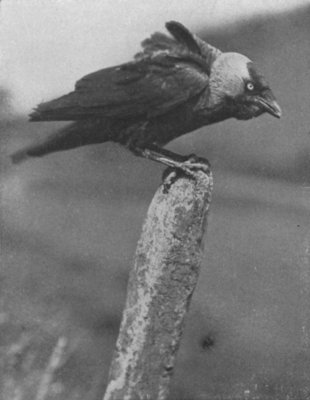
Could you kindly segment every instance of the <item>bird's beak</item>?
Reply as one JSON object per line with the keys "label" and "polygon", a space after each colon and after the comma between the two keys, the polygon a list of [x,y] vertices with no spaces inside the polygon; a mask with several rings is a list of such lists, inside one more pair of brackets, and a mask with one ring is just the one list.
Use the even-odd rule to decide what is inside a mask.
{"label": "bird's beak", "polygon": [[281,109],[276,100],[275,97],[270,89],[265,91],[264,92],[261,96],[260,94],[257,98],[257,101],[266,113],[267,112],[273,116],[277,118],[281,117],[282,113]]}

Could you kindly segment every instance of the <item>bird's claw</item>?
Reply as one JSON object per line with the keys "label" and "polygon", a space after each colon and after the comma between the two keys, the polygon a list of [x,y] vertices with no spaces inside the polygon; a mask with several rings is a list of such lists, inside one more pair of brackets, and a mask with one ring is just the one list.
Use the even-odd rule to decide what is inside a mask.
{"label": "bird's claw", "polygon": [[200,170],[201,171],[207,174],[210,172],[210,164],[208,160],[201,157],[196,156],[195,154],[190,154],[192,155],[187,156],[184,162],[180,163],[179,169],[180,168],[181,169],[187,174],[191,176],[194,176],[195,172]]}
{"label": "bird's claw", "polygon": [[197,156],[194,154],[184,157],[184,161],[173,161],[173,165],[166,169],[163,174],[163,183],[164,187],[163,190],[166,194],[170,188],[180,177],[185,176],[191,179],[196,179],[196,174],[198,170],[202,171],[207,174],[211,173],[210,172],[210,166],[209,161],[205,159]]}
{"label": "bird's claw", "polygon": [[172,185],[177,181],[180,176],[180,174],[183,174],[184,176],[184,172],[179,169],[171,168],[173,167],[168,167],[168,168],[164,170],[162,177],[163,187],[163,193],[166,194],[168,193]]}
{"label": "bird's claw", "polygon": [[195,180],[197,171],[201,171],[207,174],[211,173],[210,172],[210,165],[207,159],[199,157],[194,154],[187,156],[182,156],[164,149],[159,148],[145,149],[141,149],[137,147],[131,150],[134,151],[136,155],[158,162],[165,165],[169,167],[165,172],[163,176],[163,181],[166,182],[166,191],[182,174]]}

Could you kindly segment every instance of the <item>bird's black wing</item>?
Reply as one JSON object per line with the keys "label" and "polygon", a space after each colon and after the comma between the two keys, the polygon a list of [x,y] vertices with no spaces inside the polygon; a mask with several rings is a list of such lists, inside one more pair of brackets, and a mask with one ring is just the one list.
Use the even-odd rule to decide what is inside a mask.
{"label": "bird's black wing", "polygon": [[171,58],[167,55],[159,55],[150,59],[146,59],[99,71],[85,77],[78,81],[74,92],[52,101],[40,104],[32,115],[32,120],[75,120],[94,117],[105,118],[125,118],[145,115],[149,117],[165,113],[203,91],[208,86],[208,75],[189,60],[184,61],[175,57]]}
{"label": "bird's black wing", "polygon": [[166,113],[170,110],[202,92],[207,88],[209,80],[209,67],[198,43],[193,35],[179,23],[168,23],[167,27],[177,40],[160,33],[156,33],[142,43],[143,51],[137,54],[133,62],[114,67],[101,70],[86,76],[77,82],[74,92],[52,101],[40,104],[31,116],[33,120],[75,120],[95,117],[102,118],[122,118],[142,116],[152,117]]}

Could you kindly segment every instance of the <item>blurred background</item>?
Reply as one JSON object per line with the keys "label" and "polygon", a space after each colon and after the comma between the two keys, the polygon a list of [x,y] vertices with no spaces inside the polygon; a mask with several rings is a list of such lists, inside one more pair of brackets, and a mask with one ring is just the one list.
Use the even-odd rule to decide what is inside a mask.
{"label": "blurred background", "polygon": [[238,51],[253,59],[267,78],[283,110],[283,118],[279,121],[267,115],[247,122],[231,120],[191,133],[169,144],[170,149],[184,154],[195,153],[208,158],[212,165],[215,187],[205,244],[205,256],[198,286],[193,297],[177,362],[170,396],[171,400],[256,399],[310,399],[310,393],[310,119],[310,5],[309,1],[232,1],[140,1],[109,0],[77,1],[2,0],[1,4],[0,127],[0,237],[1,241],[0,302],[1,399],[9,399],[15,384],[23,389],[24,399],[34,399],[33,391],[59,337],[65,337],[67,341],[64,358],[55,374],[49,399],[100,400],[107,381],[108,371],[125,300],[127,279],[148,205],[161,180],[163,167],[133,156],[115,144],[97,145],[51,155],[16,166],[10,165],[10,153],[57,130],[63,123],[28,123],[26,115],[36,104],[70,91],[78,78],[94,70],[130,60],[139,49],[139,42],[155,31],[164,31],[164,23],[171,19],[178,20],[207,41],[225,51]]}

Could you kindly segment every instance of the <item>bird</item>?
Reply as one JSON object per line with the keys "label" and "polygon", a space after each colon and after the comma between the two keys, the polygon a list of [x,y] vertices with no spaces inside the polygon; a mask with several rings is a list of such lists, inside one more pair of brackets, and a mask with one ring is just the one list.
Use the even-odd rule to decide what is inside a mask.
{"label": "bird", "polygon": [[185,157],[167,150],[163,147],[174,139],[202,127],[231,118],[246,120],[268,113],[279,119],[281,115],[281,109],[268,83],[249,58],[241,54],[233,52],[223,52],[200,38],[179,22],[171,21],[165,24],[168,34],[156,32],[140,44],[142,48],[130,62],[100,70],[89,74],[78,80],[73,91],[53,100],[39,104],[30,115],[30,121],[71,121],[71,123],[40,142],[22,149],[11,155],[12,163],[18,163],[30,157],[39,157],[55,152],[72,149],[82,146],[112,141],[121,144],[137,155],[172,166],[188,168]]}

